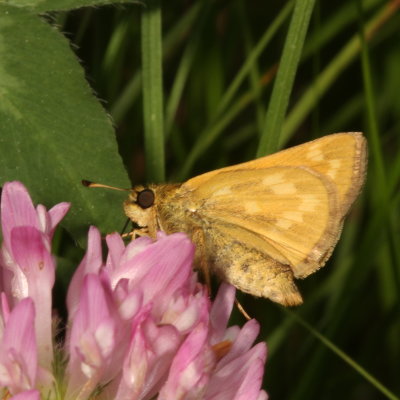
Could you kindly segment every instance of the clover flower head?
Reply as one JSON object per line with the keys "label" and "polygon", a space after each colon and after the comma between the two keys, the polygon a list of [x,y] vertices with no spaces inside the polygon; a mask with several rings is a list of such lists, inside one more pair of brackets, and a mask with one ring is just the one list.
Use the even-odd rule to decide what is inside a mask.
{"label": "clover flower head", "polygon": [[258,323],[251,319],[241,329],[237,326],[227,327],[235,296],[235,289],[227,284],[222,284],[214,301],[210,301],[206,288],[197,281],[197,275],[192,270],[194,246],[183,232],[167,236],[160,232],[156,241],[143,237],[126,244],[119,234],[111,234],[106,237],[108,256],[103,261],[100,232],[94,226],[89,229],[87,250],[70,283],[66,299],[68,312],[64,342],[54,345],[51,296],[55,278],[55,259],[51,253],[51,240],[56,226],[68,211],[69,205],[64,202],[47,211],[41,204],[35,208],[25,187],[19,181],[4,184],[1,201],[1,220],[3,239],[0,254],[0,398],[19,400],[60,399],[74,400],[97,399],[188,400],[192,399],[261,400],[268,398],[266,393],[260,389],[267,349],[264,343],[253,345],[259,330]]}

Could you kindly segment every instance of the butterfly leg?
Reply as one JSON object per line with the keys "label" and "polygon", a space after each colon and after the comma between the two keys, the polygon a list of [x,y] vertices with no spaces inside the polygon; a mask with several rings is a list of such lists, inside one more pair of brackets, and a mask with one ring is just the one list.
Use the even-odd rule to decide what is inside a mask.
{"label": "butterfly leg", "polygon": [[147,227],[139,227],[141,228],[132,229],[130,232],[120,235],[124,238],[131,238],[129,239],[134,240],[137,238],[145,236],[150,237],[155,240],[156,238],[156,232],[154,229],[150,229]]}
{"label": "butterfly leg", "polygon": [[138,229],[132,229],[130,232],[122,234],[122,238],[130,238],[130,240],[133,240],[139,237],[146,236],[150,236],[148,229],[140,228]]}
{"label": "butterfly leg", "polygon": [[235,300],[235,304],[240,313],[244,316],[247,321],[248,319],[248,321],[252,319],[245,309],[236,297]]}

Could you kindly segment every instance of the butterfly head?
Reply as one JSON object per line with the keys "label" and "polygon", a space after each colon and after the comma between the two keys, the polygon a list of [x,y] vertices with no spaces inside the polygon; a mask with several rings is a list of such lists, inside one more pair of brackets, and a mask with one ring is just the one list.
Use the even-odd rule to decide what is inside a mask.
{"label": "butterfly head", "polygon": [[130,192],[128,199],[124,203],[124,210],[127,216],[140,227],[147,227],[151,218],[153,217],[152,209],[155,202],[155,192],[151,188],[142,186],[135,186]]}

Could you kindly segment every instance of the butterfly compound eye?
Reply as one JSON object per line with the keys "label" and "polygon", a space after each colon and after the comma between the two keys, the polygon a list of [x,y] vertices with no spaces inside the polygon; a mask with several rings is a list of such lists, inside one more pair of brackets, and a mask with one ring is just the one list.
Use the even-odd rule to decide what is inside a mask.
{"label": "butterfly compound eye", "polygon": [[154,204],[155,196],[153,191],[149,189],[145,189],[138,193],[137,198],[137,203],[141,208],[145,209],[150,207]]}

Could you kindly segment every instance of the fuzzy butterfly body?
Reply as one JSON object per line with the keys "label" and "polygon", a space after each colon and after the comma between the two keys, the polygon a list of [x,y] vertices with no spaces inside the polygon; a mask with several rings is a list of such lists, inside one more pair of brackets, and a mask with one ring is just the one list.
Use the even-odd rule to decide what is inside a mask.
{"label": "fuzzy butterfly body", "polygon": [[294,282],[294,278],[304,278],[324,265],[340,236],[344,218],[361,189],[365,176],[367,150],[366,141],[361,133],[338,133],[321,138],[259,159],[209,172],[193,178],[182,184],[165,184],[134,187],[124,205],[126,215],[140,227],[134,232],[155,237],[158,229],[169,233],[185,231],[196,245],[195,263],[199,266],[209,268],[223,279],[245,292],[270,299],[284,305],[302,304],[302,298]]}

